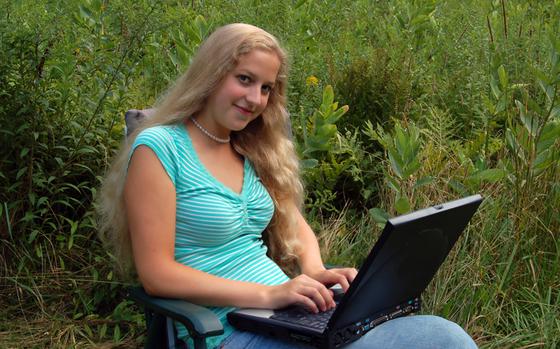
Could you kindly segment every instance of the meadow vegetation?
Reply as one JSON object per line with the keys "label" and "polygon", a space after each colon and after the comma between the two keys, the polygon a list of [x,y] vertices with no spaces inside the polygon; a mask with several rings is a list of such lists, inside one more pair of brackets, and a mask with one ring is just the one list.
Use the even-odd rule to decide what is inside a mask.
{"label": "meadow vegetation", "polygon": [[124,111],[149,107],[187,65],[194,51],[207,34],[224,23],[245,22],[258,25],[278,36],[291,55],[289,102],[294,137],[301,160],[307,193],[305,210],[324,248],[324,259],[330,263],[359,266],[387,217],[470,194],[481,193],[486,199],[424,296],[424,313],[438,314],[461,324],[483,348],[560,348],[560,1],[329,0],[267,1],[263,0],[123,1],[4,1],[0,18],[0,334],[0,347],[139,347],[143,338],[143,313],[124,297],[128,286],[114,272],[115,261],[96,236],[95,198],[105,169],[123,138]]}

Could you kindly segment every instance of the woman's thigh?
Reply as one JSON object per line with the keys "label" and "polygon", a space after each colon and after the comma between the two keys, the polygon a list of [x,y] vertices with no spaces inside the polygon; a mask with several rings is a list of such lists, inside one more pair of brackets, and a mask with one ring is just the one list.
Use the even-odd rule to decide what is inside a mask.
{"label": "woman's thigh", "polygon": [[440,317],[429,315],[413,315],[394,319],[374,328],[357,341],[350,344],[345,348],[350,349],[381,348],[401,349],[399,348],[432,349],[454,348],[461,349],[476,349],[477,347],[472,338],[457,324]]}
{"label": "woman's thigh", "polygon": [[[469,335],[458,325],[440,317],[428,315],[415,315],[394,319],[374,328],[357,341],[345,346],[346,349],[363,349],[367,348],[398,349],[402,348],[429,349],[451,348],[456,349],[476,349],[476,345]],[[256,349],[260,348],[273,349],[311,349],[311,346],[276,339],[271,337],[254,334],[249,332],[236,331],[224,341],[219,348],[228,349]]]}

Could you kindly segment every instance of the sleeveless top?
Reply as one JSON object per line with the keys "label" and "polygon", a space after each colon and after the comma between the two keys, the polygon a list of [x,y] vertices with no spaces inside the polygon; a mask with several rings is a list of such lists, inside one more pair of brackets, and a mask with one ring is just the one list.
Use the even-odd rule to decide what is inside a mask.
{"label": "sleeveless top", "polygon": [[[224,278],[270,285],[278,285],[289,280],[285,273],[266,255],[267,249],[262,240],[262,234],[272,218],[274,207],[272,199],[256,174],[249,160],[245,157],[242,191],[238,194],[220,182],[209,173],[197,156],[187,130],[183,124],[150,127],[140,133],[133,144],[130,156],[139,145],[146,145],[155,153],[173,184],[176,192],[176,231],[174,252],[175,260],[190,267]],[[224,335],[206,339],[210,347],[215,347],[234,330],[226,319],[227,313],[235,308],[229,307],[207,307],[217,315],[224,327]],[[183,325],[175,323],[180,338],[188,339],[187,331]]]}

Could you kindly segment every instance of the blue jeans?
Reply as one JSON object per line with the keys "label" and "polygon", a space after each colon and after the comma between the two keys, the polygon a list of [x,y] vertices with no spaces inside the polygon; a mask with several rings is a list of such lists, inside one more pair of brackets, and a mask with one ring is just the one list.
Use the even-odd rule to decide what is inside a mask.
{"label": "blue jeans", "polygon": [[[344,348],[351,349],[379,348],[384,349],[441,349],[445,348],[460,349],[477,349],[476,344],[468,334],[458,325],[440,317],[429,315],[414,315],[391,320],[380,325],[371,330],[358,340],[345,346]],[[275,338],[236,330],[219,345],[219,349],[258,349],[262,348],[271,349],[311,349],[309,345],[280,340]]]}

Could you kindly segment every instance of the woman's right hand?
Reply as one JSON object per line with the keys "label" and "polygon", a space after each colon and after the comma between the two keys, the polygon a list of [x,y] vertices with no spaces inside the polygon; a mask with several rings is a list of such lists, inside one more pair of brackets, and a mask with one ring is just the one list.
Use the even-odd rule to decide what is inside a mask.
{"label": "woman's right hand", "polygon": [[304,307],[314,313],[321,311],[325,311],[335,307],[332,291],[328,290],[324,285],[306,275],[303,274],[280,285],[267,287],[266,299],[267,307],[274,309],[282,308],[292,305],[299,305]]}

